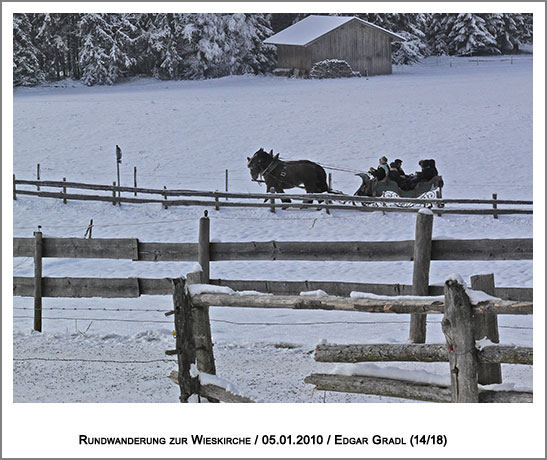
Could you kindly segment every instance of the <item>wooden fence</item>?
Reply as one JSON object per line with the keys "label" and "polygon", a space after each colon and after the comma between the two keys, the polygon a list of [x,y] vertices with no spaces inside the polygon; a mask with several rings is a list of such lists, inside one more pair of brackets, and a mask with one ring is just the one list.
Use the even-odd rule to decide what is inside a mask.
{"label": "wooden fence", "polygon": [[[13,238],[14,257],[33,257],[35,262],[35,277],[14,277],[13,293],[17,296],[35,296],[35,330],[41,330],[42,297],[138,297],[142,295],[169,295],[173,292],[171,282],[167,279],[128,278],[58,278],[44,277],[42,273],[42,257],[69,258],[92,258],[125,259],[135,261],[198,261],[204,270],[206,282],[238,289],[246,289],[284,294],[292,294],[310,289],[322,289],[334,295],[348,295],[352,291],[361,291],[379,294],[402,295],[437,295],[442,287],[429,285],[430,260],[531,260],[533,256],[533,239],[521,239],[435,240],[431,238],[433,216],[428,210],[417,213],[415,240],[379,242],[210,242],[210,219],[206,216],[199,220],[198,243],[167,243],[141,242],[137,239],[110,239],[44,238],[41,232],[34,232],[34,238]],[[234,280],[210,279],[210,261],[227,261],[231,260],[250,260],[373,261],[413,261],[413,285],[355,283]],[[501,298],[517,300],[531,300],[532,289],[511,288],[494,288],[493,293]],[[413,342],[424,343],[426,335],[424,315],[411,317],[410,337]]]}
{"label": "wooden fence", "polygon": [[[132,239],[44,238],[41,232],[35,232],[34,238],[14,238],[14,257],[33,257],[35,262],[34,277],[14,277],[13,292],[15,296],[34,296],[34,329],[42,331],[42,297],[82,297],[133,298],[142,295],[173,295],[177,346],[170,354],[177,354],[179,363],[177,379],[181,385],[182,401],[194,392],[218,400],[249,402],[248,398],[242,398],[212,384],[202,385],[195,379],[188,380],[188,363],[195,352],[199,371],[215,376],[207,308],[211,305],[268,308],[313,309],[410,314],[412,318],[410,336],[413,343],[425,342],[425,318],[428,313],[444,313],[445,305],[437,300],[384,300],[348,298],[349,292],[358,291],[396,295],[437,295],[442,286],[429,286],[429,265],[431,260],[531,260],[533,256],[533,239],[475,240],[432,240],[431,235],[433,216],[432,211],[424,210],[417,214],[415,239],[408,241],[374,242],[238,242],[215,243],[210,241],[210,223],[207,214],[199,220],[198,243],[150,243]],[[294,281],[210,280],[210,262],[221,260],[303,260],[354,261],[413,261],[414,273],[412,285]],[[274,293],[270,296],[250,295],[198,294],[190,297],[185,293],[184,282],[170,279],[126,278],[52,278],[42,276],[42,261],[43,257],[125,259],[135,261],[198,261],[204,271],[188,275],[188,284],[213,284],[231,287],[236,290],[253,290]],[[486,319],[476,330],[494,342],[497,334],[496,314],[532,314],[532,289],[514,288],[494,288],[493,277],[486,283],[483,278],[472,281],[472,286],[505,298],[505,300],[486,302],[474,307],[476,313],[484,314]],[[332,295],[318,298],[295,295],[302,290],[322,289]],[[190,355],[179,356],[182,350]],[[187,334],[189,327],[195,332]]]}
{"label": "wooden fence", "polygon": [[201,386],[200,377],[191,377],[190,365],[195,362],[200,373],[216,374],[208,310],[210,306],[231,307],[314,309],[410,314],[444,313],[442,327],[447,339],[447,344],[429,345],[404,344],[350,345],[321,345],[316,348],[315,360],[325,362],[402,361],[449,361],[451,368],[451,387],[384,378],[327,374],[312,374],[304,380],[322,390],[361,393],[438,402],[531,402],[532,394],[528,392],[506,391],[479,391],[479,384],[501,383],[501,372],[492,374],[492,366],[497,370],[499,363],[532,364],[532,348],[490,346],[478,353],[474,340],[482,336],[479,331],[480,316],[503,314],[532,314],[533,303],[491,300],[472,305],[463,286],[450,279],[445,285],[444,302],[425,298],[405,299],[354,298],[263,295],[239,295],[211,293],[192,293],[192,284],[204,282],[204,272],[188,273],[187,279],[191,289],[185,290],[185,279],[175,281],[174,306],[175,324],[178,340],[176,349],[167,352],[178,356],[179,368],[174,378],[181,390],[180,402],[187,402],[189,397],[194,394],[227,402],[253,402],[248,398],[236,395],[217,387],[213,393],[210,388]]}
{"label": "wooden fence", "polygon": [[[465,403],[488,402],[506,403],[511,402],[532,402],[532,392],[483,390],[480,386],[495,383],[501,383],[501,372],[500,363],[521,364],[533,365],[533,349],[528,347],[502,346],[495,345],[477,349],[475,340],[482,338],[481,334],[477,332],[483,320],[485,309],[501,314],[509,313],[509,309],[500,309],[493,305],[490,307],[486,304],[472,305],[464,287],[454,280],[450,280],[445,283],[445,294],[444,317],[441,324],[446,340],[446,344],[403,344],[317,345],[315,352],[315,360],[319,362],[353,363],[368,362],[449,362],[451,382],[450,386],[390,378],[360,375],[313,374],[305,378],[305,382],[315,385],[317,389],[329,391],[360,393],[436,402],[461,402]],[[514,306],[521,314],[532,314],[531,309]]]}
{"label": "wooden fence", "polygon": [[[65,204],[68,200],[109,202],[116,206],[125,203],[141,204],[148,203],[160,204],[166,209],[172,206],[194,206],[209,207],[219,211],[221,207],[257,208],[266,208],[273,212],[280,208],[289,209],[339,210],[347,210],[365,212],[417,212],[416,206],[433,207],[437,215],[452,214],[481,215],[491,215],[495,218],[505,214],[533,214],[533,201],[523,200],[499,200],[494,193],[491,200],[471,199],[447,199],[379,198],[334,194],[290,194],[268,193],[242,193],[202,191],[179,189],[155,189],[118,186],[115,182],[111,185],[88,184],[84,183],[60,181],[26,180],[18,179],[13,175],[13,199],[17,200],[17,195],[28,195],[41,197],[62,199]],[[69,189],[100,191],[107,193],[100,195],[95,194],[67,193]],[[447,205],[478,205],[487,207],[473,208],[447,207]],[[145,195],[159,195],[159,198],[151,198],[137,197],[138,194]],[[503,205],[521,206],[519,208],[498,208]],[[43,191],[44,188],[60,189],[58,191]],[[35,187],[35,189],[17,187],[18,185]],[[319,200],[323,203],[309,203],[309,200]],[[294,202],[289,203],[280,201],[289,199]],[[121,196],[123,192],[134,196]]]}

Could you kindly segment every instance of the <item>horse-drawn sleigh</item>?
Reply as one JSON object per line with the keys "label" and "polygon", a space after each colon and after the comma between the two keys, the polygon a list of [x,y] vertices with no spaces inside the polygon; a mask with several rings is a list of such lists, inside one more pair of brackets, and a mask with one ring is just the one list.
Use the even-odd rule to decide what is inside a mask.
{"label": "horse-drawn sleigh", "polygon": [[[343,194],[343,192],[332,190],[327,183],[327,175],[322,166],[309,160],[284,161],[279,158],[279,154],[274,155],[272,150],[268,153],[261,147],[252,157],[248,157],[248,166],[253,181],[264,182],[268,192],[284,193],[285,189],[300,187],[305,189],[307,193],[321,193],[325,192],[337,194]],[[370,177],[366,172],[357,174],[364,181],[353,196],[363,196],[393,198],[408,198],[429,199],[442,198],[443,181],[441,176],[437,175],[426,181],[419,181],[411,188],[407,190],[401,189],[398,184],[387,176],[381,180]],[[415,206],[416,202],[396,202],[396,206]],[[378,202],[364,202],[363,205],[374,205]],[[287,203],[291,200],[281,200]]]}

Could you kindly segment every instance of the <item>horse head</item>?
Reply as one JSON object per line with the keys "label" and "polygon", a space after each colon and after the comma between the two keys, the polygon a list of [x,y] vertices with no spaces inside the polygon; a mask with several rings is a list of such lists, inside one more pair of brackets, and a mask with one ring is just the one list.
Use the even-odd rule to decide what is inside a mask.
{"label": "horse head", "polygon": [[247,157],[248,161],[248,166],[253,181],[256,181],[263,171],[269,166],[271,162],[279,156],[279,153],[274,157],[272,148],[270,153],[266,152],[262,147],[257,151],[256,151],[252,157]]}

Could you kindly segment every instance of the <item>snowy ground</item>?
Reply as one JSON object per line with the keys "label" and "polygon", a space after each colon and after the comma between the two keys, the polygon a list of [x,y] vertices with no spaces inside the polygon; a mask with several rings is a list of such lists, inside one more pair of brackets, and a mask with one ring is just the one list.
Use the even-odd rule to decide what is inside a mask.
{"label": "snowy ground", "polygon": [[[111,183],[115,178],[114,145],[123,147],[122,184],[132,184],[133,166],[137,166],[139,186],[224,190],[224,169],[230,169],[230,191],[264,191],[250,181],[245,159],[261,147],[272,149],[288,159],[308,159],[339,167],[366,170],[382,155],[404,159],[403,169],[412,173],[421,158],[435,158],[445,181],[445,198],[490,198],[493,192],[501,199],[532,199],[532,56],[517,56],[511,60],[498,57],[476,63],[467,58],[431,59],[413,67],[396,69],[393,75],[356,79],[315,81],[245,76],[193,82],[166,82],[138,80],[115,86],[86,88],[72,82],[50,87],[17,89],[14,93],[14,172],[18,178],[32,179],[40,162],[42,179]],[[14,298],[14,402],[177,402],[178,389],[167,377],[176,364],[163,351],[173,347],[172,322],[162,314],[172,306],[170,298],[147,296],[136,299],[44,299],[44,333],[32,332],[32,298]],[[315,392],[302,381],[307,374],[332,370],[333,365],[314,363],[312,350],[323,338],[331,343],[403,343],[408,337],[408,316],[336,312],[214,308],[211,315],[218,375],[236,385],[244,393],[263,402],[386,402],[395,400],[370,396]],[[153,205],[125,205],[118,207],[103,203],[69,202],[20,196],[14,203],[13,235],[29,237],[40,224],[45,236],[82,237],[90,219],[94,219],[94,238],[134,237],[144,241],[197,241],[197,223],[204,209],[164,208]],[[279,240],[289,241],[394,240],[413,239],[415,216],[405,214],[287,211],[225,209],[211,212],[211,239],[219,241]],[[213,278],[291,280],[329,280],[411,284],[412,263],[213,262],[210,274]],[[45,259],[44,276],[175,277],[190,271],[193,263],[156,263],[102,260]],[[445,216],[434,219],[434,238],[501,238],[532,237],[532,216]],[[498,286],[532,287],[532,261],[511,262],[432,262],[430,282],[440,284],[454,272],[468,280],[472,274],[493,272]],[[501,316],[500,342],[532,346],[532,318]],[[503,366],[504,381],[519,388],[532,386],[531,366]],[[361,182],[353,174],[334,171],[334,188],[353,193]],[[14,276],[33,276],[33,260],[18,257],[13,264]],[[429,316],[428,343],[443,341],[438,315]],[[446,364],[427,364],[418,368],[447,376]],[[419,366],[396,363],[396,367],[416,370]]]}

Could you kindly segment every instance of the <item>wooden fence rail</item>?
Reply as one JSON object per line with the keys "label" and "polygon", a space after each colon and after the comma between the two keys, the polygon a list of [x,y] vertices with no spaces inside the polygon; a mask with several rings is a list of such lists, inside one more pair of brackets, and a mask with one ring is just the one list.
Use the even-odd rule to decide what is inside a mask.
{"label": "wooden fence rail", "polygon": [[[209,242],[210,261],[252,260],[353,261],[412,261],[414,257],[414,240],[407,241],[371,242],[356,241],[306,242],[275,241],[261,242]],[[137,239],[110,239],[56,238],[44,237],[43,242],[43,250],[42,257],[69,258],[93,258],[126,259],[137,261],[198,261],[198,243],[167,243],[141,242]],[[533,239],[528,238],[520,239],[501,239],[431,240],[431,260],[533,260]],[[13,241],[13,257],[33,257],[34,251],[35,239],[15,237]]]}
{"label": "wooden fence rail", "polygon": [[[42,297],[87,298],[91,297],[114,298],[134,298],[144,295],[172,295],[172,284],[169,278],[102,278],[42,277]],[[412,285],[390,284],[352,283],[325,281],[283,281],[210,279],[210,284],[228,287],[236,291],[253,291],[283,295],[297,295],[301,292],[308,291],[322,290],[334,296],[347,297],[354,291],[390,296],[412,295]],[[495,296],[506,300],[530,302],[533,300],[533,288],[524,288],[495,287]],[[13,296],[34,297],[35,277],[13,276]],[[433,285],[428,288],[431,296],[443,295],[443,287]]]}
{"label": "wooden fence rail", "polygon": [[[13,196],[15,200],[18,194],[62,199],[65,204],[67,200],[112,202],[112,204],[131,203],[135,204],[150,203],[159,203],[165,208],[172,206],[192,206],[213,207],[218,210],[222,207],[239,207],[268,208],[274,212],[277,208],[288,209],[326,209],[328,213],[332,210],[349,210],[365,212],[416,212],[416,210],[404,206],[413,204],[425,205],[438,208],[434,211],[439,215],[446,214],[489,215],[498,216],[502,214],[533,214],[532,209],[499,209],[497,205],[511,205],[532,206],[534,202],[527,200],[436,199],[390,198],[362,197],[350,195],[330,194],[289,194],[267,193],[241,193],[176,189],[155,189],[119,186],[115,182],[111,185],[89,184],[76,182],[60,181],[21,180],[14,177],[13,186]],[[485,209],[445,209],[446,204],[476,204],[492,206]],[[67,193],[66,189],[76,189],[112,192],[112,196]],[[274,200],[289,199],[300,201],[323,200],[322,204],[298,203],[281,203]],[[182,197],[212,198],[210,200],[182,199],[168,200],[168,197]],[[136,198],[137,193],[158,195],[162,198]],[[62,192],[43,192],[42,187],[62,188]],[[37,190],[18,189],[16,185],[36,186]],[[244,199],[261,200],[258,202],[235,202],[234,199]],[[120,196],[122,192],[135,195],[135,197]],[[402,206],[387,207],[394,204],[402,204]],[[367,206],[354,206],[359,203]],[[219,200],[226,197],[226,201]],[[263,202],[267,200],[271,203]]]}
{"label": "wooden fence rail", "polygon": [[444,317],[442,321],[442,329],[446,339],[446,344],[398,344],[318,345],[315,352],[315,360],[321,362],[340,362],[351,363],[380,361],[385,362],[397,361],[416,362],[449,362],[451,382],[450,386],[410,381],[399,379],[362,375],[314,374],[305,378],[305,382],[314,385],[316,389],[330,391],[360,393],[436,402],[532,402],[532,392],[504,391],[484,391],[478,384],[501,383],[501,371],[499,376],[486,372],[481,375],[481,366],[498,366],[502,363],[533,365],[533,349],[528,347],[500,346],[487,346],[480,350],[476,348],[475,336],[477,324],[480,320],[477,310],[478,305],[473,305],[465,289],[459,281],[450,279],[445,284],[445,294]]}

